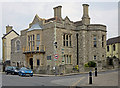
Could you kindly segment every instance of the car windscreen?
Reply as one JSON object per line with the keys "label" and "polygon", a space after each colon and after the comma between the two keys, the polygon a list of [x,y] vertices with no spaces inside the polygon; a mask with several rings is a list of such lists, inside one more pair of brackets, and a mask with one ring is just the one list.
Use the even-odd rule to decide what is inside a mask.
{"label": "car windscreen", "polygon": [[17,67],[13,67],[14,70],[19,70],[19,68]]}
{"label": "car windscreen", "polygon": [[7,69],[5,70],[12,70],[12,67],[10,66],[5,68]]}
{"label": "car windscreen", "polygon": [[31,69],[24,67],[22,67],[21,70],[31,70]]}

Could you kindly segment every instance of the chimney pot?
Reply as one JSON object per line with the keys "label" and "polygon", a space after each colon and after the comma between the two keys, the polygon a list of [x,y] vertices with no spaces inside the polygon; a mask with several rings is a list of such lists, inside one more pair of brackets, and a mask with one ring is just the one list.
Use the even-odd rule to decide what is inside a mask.
{"label": "chimney pot", "polygon": [[88,13],[88,9],[89,5],[87,4],[83,4],[83,12],[82,23],[86,25],[90,24],[90,18]]}
{"label": "chimney pot", "polygon": [[54,10],[54,17],[55,17],[61,18],[61,10],[62,6],[58,6],[53,8]]}
{"label": "chimney pot", "polygon": [[13,26],[8,26],[10,25],[6,26],[6,33],[10,32],[12,30]]}

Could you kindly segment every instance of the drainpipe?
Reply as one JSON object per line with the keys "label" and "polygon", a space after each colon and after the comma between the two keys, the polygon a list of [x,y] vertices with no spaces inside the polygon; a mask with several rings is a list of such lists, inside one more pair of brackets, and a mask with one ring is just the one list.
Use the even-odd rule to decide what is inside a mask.
{"label": "drainpipe", "polygon": [[77,42],[77,65],[79,65],[79,52],[78,41],[78,33],[76,34]]}

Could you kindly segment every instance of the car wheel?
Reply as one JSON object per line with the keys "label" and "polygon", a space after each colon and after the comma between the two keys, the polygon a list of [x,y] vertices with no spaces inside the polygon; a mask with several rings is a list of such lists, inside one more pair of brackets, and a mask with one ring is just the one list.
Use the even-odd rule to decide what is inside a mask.
{"label": "car wheel", "polygon": [[19,76],[22,76],[20,75],[22,74],[18,73]]}
{"label": "car wheel", "polygon": [[20,73],[21,78],[22,77],[22,73]]}
{"label": "car wheel", "polygon": [[29,75],[32,77],[33,77],[33,75]]}
{"label": "car wheel", "polygon": [[11,72],[11,75],[14,75],[14,72]]}

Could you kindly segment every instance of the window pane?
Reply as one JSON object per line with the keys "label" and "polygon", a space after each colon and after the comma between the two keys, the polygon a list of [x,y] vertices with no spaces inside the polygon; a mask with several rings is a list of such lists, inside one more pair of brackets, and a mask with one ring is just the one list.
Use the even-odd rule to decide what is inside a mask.
{"label": "window pane", "polygon": [[41,35],[37,34],[37,40],[40,40],[40,36]]}
{"label": "window pane", "polygon": [[33,36],[33,41],[34,39],[34,34]]}
{"label": "window pane", "polygon": [[113,50],[115,51],[115,43],[113,46]]}
{"label": "window pane", "polygon": [[65,41],[63,41],[63,45],[65,46]]}
{"label": "window pane", "polygon": [[30,36],[31,38],[31,42],[32,40],[32,35]]}
{"label": "window pane", "polygon": [[69,63],[68,56],[67,54],[67,58],[65,59],[67,59],[67,63]]}
{"label": "window pane", "polygon": [[94,47],[97,47],[97,43],[98,42],[94,41]]}
{"label": "window pane", "polygon": [[38,58],[37,60],[37,66],[41,65],[40,64],[40,62]]}
{"label": "window pane", "polygon": [[39,46],[40,45],[40,41],[37,41],[36,44],[36,46]]}
{"label": "window pane", "polygon": [[71,47],[71,34],[69,37],[69,44]]}
{"label": "window pane", "polygon": [[96,60],[96,55],[94,55],[94,60]]}
{"label": "window pane", "polygon": [[102,41],[104,41],[104,35],[102,35]]}
{"label": "window pane", "polygon": [[47,56],[47,60],[51,60],[51,56]]}
{"label": "window pane", "polygon": [[96,36],[94,36],[94,40],[96,40]]}
{"label": "window pane", "polygon": [[66,35],[66,40],[68,40],[68,35]]}
{"label": "window pane", "polygon": [[34,49],[34,45],[35,45],[33,40],[33,51]]}
{"label": "window pane", "polygon": [[107,50],[109,53],[109,46],[107,46]]}
{"label": "window pane", "polygon": [[65,33],[63,36],[63,40],[65,40]]}
{"label": "window pane", "polygon": [[104,42],[102,42],[102,47],[104,47]]}
{"label": "window pane", "polygon": [[63,36],[63,46],[65,46],[65,33]]}
{"label": "window pane", "polygon": [[68,41],[66,41],[66,46],[68,46]]}
{"label": "window pane", "polygon": [[69,57],[69,62],[71,65],[71,54]]}

